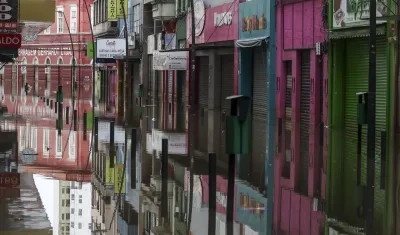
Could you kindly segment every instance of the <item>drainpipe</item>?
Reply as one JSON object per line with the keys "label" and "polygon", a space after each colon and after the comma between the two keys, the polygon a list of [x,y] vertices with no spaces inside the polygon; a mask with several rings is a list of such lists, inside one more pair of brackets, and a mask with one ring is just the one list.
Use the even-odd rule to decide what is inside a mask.
{"label": "drainpipe", "polygon": [[267,174],[266,182],[265,182],[267,191],[265,196],[267,197],[267,220],[266,227],[267,235],[273,235],[277,233],[277,231],[274,231],[273,224],[273,212],[274,198],[273,200],[274,192],[273,193],[274,185],[274,176],[275,142],[275,131],[276,105],[276,1],[269,1],[269,11],[271,12],[266,13],[270,15],[269,45],[268,48],[267,68],[268,74],[267,79],[269,79],[269,85],[267,93],[268,95],[268,103],[269,111],[267,123],[267,146],[268,146],[266,154],[265,167]]}

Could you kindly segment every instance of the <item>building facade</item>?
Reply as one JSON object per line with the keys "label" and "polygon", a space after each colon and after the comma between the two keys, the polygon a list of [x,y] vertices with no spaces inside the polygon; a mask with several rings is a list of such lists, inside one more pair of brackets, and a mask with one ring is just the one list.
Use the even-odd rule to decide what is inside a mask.
{"label": "building facade", "polygon": [[54,195],[55,196],[54,201],[54,208],[58,208],[53,211],[54,213],[53,217],[54,221],[53,235],[60,235],[58,234],[66,235],[70,235],[70,222],[71,218],[70,209],[71,202],[70,197],[70,182],[66,181],[60,181],[54,181],[55,186],[53,189],[55,190]]}
{"label": "building facade", "polygon": [[[273,208],[273,197],[275,146],[276,96],[276,72],[275,23],[275,2],[269,1],[256,0],[239,3],[239,8],[238,39],[235,44],[238,49],[238,69],[239,73],[238,86],[238,94],[246,96],[251,98],[251,112],[247,121],[248,123],[243,129],[243,145],[249,146],[250,150],[250,156],[244,155],[238,158],[239,166],[239,178],[249,183],[258,189],[258,191],[268,198],[268,203],[267,208]],[[267,234],[271,234],[273,211],[272,209],[267,211]]]}
{"label": "building facade", "polygon": [[87,235],[91,234],[92,229],[91,210],[91,192],[92,192],[90,183],[86,183],[78,182],[73,181],[68,183],[70,183],[70,202],[71,200],[70,209],[70,216],[71,214],[70,221],[70,235]]}
{"label": "building facade", "polygon": [[[392,150],[395,126],[393,121],[396,116],[394,102],[398,99],[394,89],[396,81],[394,61],[395,44],[391,44],[395,30],[390,30],[391,24],[378,18],[376,32],[376,47],[372,49],[369,44],[370,33],[369,28],[369,21],[365,21],[352,5],[345,1],[333,1],[329,3],[330,8],[329,15],[330,36],[329,47],[329,155],[327,182],[327,206],[328,230],[333,231],[338,230],[339,226],[347,230],[359,230],[365,226],[366,220],[368,195],[366,189],[371,171],[367,171],[367,127],[366,118],[369,114],[361,112],[363,105],[367,106],[367,99],[369,83],[369,52],[374,53],[376,57],[376,123],[374,185],[374,200],[373,205],[374,220],[372,224],[375,233],[386,234],[397,234],[393,213],[397,213],[394,198],[397,198],[397,193],[392,194],[394,182],[397,177],[392,167],[395,154]],[[390,15],[390,7],[377,3],[377,17]],[[348,195],[359,195],[349,198]],[[365,8],[369,10],[369,4]]]}
{"label": "building facade", "polygon": [[[273,229],[282,233],[297,234],[320,234],[323,230],[323,219],[324,215],[320,205],[325,201],[326,155],[326,139],[323,133],[327,122],[327,79],[328,75],[327,64],[328,60],[326,47],[327,43],[327,17],[323,18],[322,12],[327,9],[327,5],[322,1],[311,3],[300,3],[293,1],[284,1],[278,5],[276,16],[277,34],[276,78],[277,84],[276,91],[277,99],[276,103],[277,111],[276,143],[278,147],[275,160],[274,215]],[[299,217],[308,222],[299,223],[292,219]],[[319,12],[313,17],[304,17],[312,12]]]}

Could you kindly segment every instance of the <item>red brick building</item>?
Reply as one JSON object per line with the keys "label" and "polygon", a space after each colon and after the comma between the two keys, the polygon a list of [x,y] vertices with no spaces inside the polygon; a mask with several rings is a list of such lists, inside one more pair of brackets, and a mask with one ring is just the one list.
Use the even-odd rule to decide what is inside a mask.
{"label": "red brick building", "polygon": [[[1,84],[5,90],[10,90],[15,98],[21,92],[25,83],[28,82],[32,87],[32,95],[51,97],[55,97],[58,85],[63,85],[64,97],[71,97],[72,83],[72,76],[74,73],[78,84],[77,97],[81,99],[91,99],[92,70],[91,61],[85,56],[87,42],[92,41],[88,12],[91,13],[93,0],[86,0],[87,4],[87,9],[83,0],[56,0],[56,13],[54,11],[55,23],[36,37],[24,42],[19,50],[18,63],[6,65],[1,72]],[[75,70],[72,66],[74,56],[75,58]],[[69,32],[71,32],[72,44]]]}

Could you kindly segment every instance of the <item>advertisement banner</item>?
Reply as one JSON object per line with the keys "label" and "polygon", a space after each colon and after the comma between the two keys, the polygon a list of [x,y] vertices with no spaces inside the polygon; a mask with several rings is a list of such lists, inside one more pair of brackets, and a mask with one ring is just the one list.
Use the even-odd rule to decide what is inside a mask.
{"label": "advertisement banner", "polygon": [[[47,23],[55,23],[56,1],[52,0],[19,0],[19,16],[19,21],[24,22],[44,22],[48,24],[45,25],[50,25]],[[18,1],[12,1],[14,2],[18,2]]]}
{"label": "advertisement banner", "polygon": [[19,187],[20,185],[20,175],[19,173],[9,172],[3,172],[5,173],[0,173],[0,188],[12,188]]}
{"label": "advertisement banner", "polygon": [[107,11],[108,15],[107,20],[110,21],[117,21],[117,1],[119,0],[108,0],[107,5],[108,13]]}
{"label": "advertisement banner", "polygon": [[110,59],[112,60],[116,58],[114,57],[119,57],[127,55],[126,54],[126,48],[125,39],[122,39],[118,38],[116,39],[99,39],[97,40],[96,51],[96,59]]}
{"label": "advertisement banner", "polygon": [[106,175],[105,184],[108,185],[114,185],[114,181],[115,181],[114,179],[115,175],[114,177],[115,168],[110,168],[110,158],[108,155],[106,158]]}
{"label": "advertisement banner", "polygon": [[[333,0],[333,28],[342,28],[356,26],[362,26],[369,25],[369,1],[361,1],[341,0]],[[387,0],[383,0],[381,1],[376,1],[376,17],[388,16]],[[377,23],[383,23],[387,21],[381,20],[377,20]]]}
{"label": "advertisement banner", "polygon": [[154,52],[153,55],[153,69],[156,70],[187,70],[188,68],[188,53],[183,51],[177,51],[175,52]]}
{"label": "advertisement banner", "polygon": [[114,193],[119,194],[121,191],[121,194],[125,194],[126,192],[126,179],[127,178],[123,177],[124,166],[125,168],[124,164],[116,164],[114,170],[115,168],[115,174],[114,181],[115,179],[114,185],[115,185],[114,189]]}
{"label": "advertisement banner", "polygon": [[22,37],[21,39],[21,34],[0,34],[0,48],[16,48],[16,49],[21,47],[21,43]]}
{"label": "advertisement banner", "polygon": [[265,37],[269,36],[270,32],[268,27],[270,20],[268,17],[270,15],[266,13],[269,12],[269,2],[264,0],[256,0],[254,1],[250,1],[239,4],[239,39],[245,39]]}

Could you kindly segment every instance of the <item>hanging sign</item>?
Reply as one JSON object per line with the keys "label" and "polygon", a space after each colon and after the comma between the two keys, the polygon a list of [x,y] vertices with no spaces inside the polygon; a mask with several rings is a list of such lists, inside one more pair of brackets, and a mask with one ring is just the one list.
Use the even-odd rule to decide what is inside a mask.
{"label": "hanging sign", "polygon": [[19,1],[15,0],[0,0],[0,31],[3,32],[8,32],[11,30],[16,30],[18,25],[17,26],[18,18],[18,11]]}
{"label": "hanging sign", "polygon": [[18,173],[4,172],[6,173],[0,173],[0,188],[11,188],[18,187],[20,184],[20,174]]}

